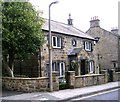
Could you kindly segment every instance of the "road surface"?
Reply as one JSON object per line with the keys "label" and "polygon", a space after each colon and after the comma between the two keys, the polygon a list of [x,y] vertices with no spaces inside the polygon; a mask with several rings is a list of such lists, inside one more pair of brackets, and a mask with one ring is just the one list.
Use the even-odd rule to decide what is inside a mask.
{"label": "road surface", "polygon": [[119,100],[120,102],[120,88],[118,89],[116,89],[104,92],[92,95],[80,98],[72,99],[73,100]]}

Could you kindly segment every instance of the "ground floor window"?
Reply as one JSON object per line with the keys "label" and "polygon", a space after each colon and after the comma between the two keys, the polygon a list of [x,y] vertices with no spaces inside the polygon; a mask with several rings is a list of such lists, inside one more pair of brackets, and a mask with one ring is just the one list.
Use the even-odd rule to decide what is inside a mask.
{"label": "ground floor window", "polygon": [[[65,63],[63,62],[56,62],[58,61],[52,63],[52,70],[53,72],[58,71],[58,73],[59,77],[63,77],[65,74]],[[47,64],[46,67],[46,75],[48,78],[49,72],[49,64]]]}
{"label": "ground floor window", "polygon": [[95,62],[91,61],[89,63],[89,71],[91,74],[94,73],[94,63]]}
{"label": "ground floor window", "polygon": [[53,62],[52,65],[52,70],[53,72],[57,71],[56,66],[56,62]]}
{"label": "ground floor window", "polygon": [[63,77],[65,74],[65,63],[64,62],[60,62],[59,64],[58,62],[58,72],[60,77]]}

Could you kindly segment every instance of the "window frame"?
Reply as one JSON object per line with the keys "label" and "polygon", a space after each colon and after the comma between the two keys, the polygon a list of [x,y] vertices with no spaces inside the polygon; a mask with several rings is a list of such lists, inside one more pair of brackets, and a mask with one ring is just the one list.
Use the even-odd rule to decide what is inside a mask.
{"label": "window frame", "polygon": [[[63,62],[59,62],[58,65],[58,69],[59,77],[64,77],[65,75],[65,63]],[[62,65],[63,63],[63,73],[62,70],[62,66],[61,68]]]}
{"label": "window frame", "polygon": [[[56,66],[56,62],[52,62],[52,72],[56,72],[57,71]],[[46,76],[49,77],[49,71],[50,71],[49,67],[49,63],[47,63],[46,66]]]}
{"label": "window frame", "polygon": [[[61,48],[62,46],[61,41],[62,43],[62,38],[58,36],[52,36],[52,47],[55,48]],[[54,40],[53,41],[53,39],[54,39]],[[58,40],[59,40],[59,41],[58,42]],[[54,43],[54,41],[55,41],[55,42]]]}
{"label": "window frame", "polygon": [[93,74],[95,69],[94,66],[94,61],[89,61],[89,73],[92,74]]}
{"label": "window frame", "polygon": [[75,47],[77,46],[77,41],[74,39],[72,39],[72,46]]}
{"label": "window frame", "polygon": [[85,41],[84,47],[86,51],[92,51],[92,43],[88,41]]}
{"label": "window frame", "polygon": [[56,72],[57,71],[56,68],[56,62],[52,62],[52,72]]}

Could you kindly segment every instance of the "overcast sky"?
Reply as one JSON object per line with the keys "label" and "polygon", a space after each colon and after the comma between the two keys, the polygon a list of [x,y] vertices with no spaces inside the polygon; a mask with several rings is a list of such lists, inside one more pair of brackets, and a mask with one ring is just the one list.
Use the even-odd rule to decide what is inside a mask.
{"label": "overcast sky", "polygon": [[[100,26],[105,29],[109,31],[110,31],[112,27],[118,27],[118,3],[120,0],[57,0],[60,2],[57,4],[55,4],[51,6],[51,19],[57,21],[65,23],[67,23],[67,21],[69,13],[71,13],[71,17],[73,20],[73,25],[77,28],[85,32],[86,31],[88,30],[90,25],[89,21],[91,20],[91,17],[98,16],[98,17],[100,21]],[[30,2],[38,8],[43,11],[43,13],[42,17],[47,18],[48,18],[48,7],[51,2],[56,1],[54,0],[30,0]]]}

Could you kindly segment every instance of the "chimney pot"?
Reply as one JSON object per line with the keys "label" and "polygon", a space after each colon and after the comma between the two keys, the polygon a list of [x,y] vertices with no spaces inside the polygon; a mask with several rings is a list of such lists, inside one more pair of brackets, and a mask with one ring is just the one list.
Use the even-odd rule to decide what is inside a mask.
{"label": "chimney pot", "polygon": [[100,27],[100,23],[99,25],[100,19],[99,21],[98,16],[94,16],[93,18],[92,16],[90,23],[90,27]]}

